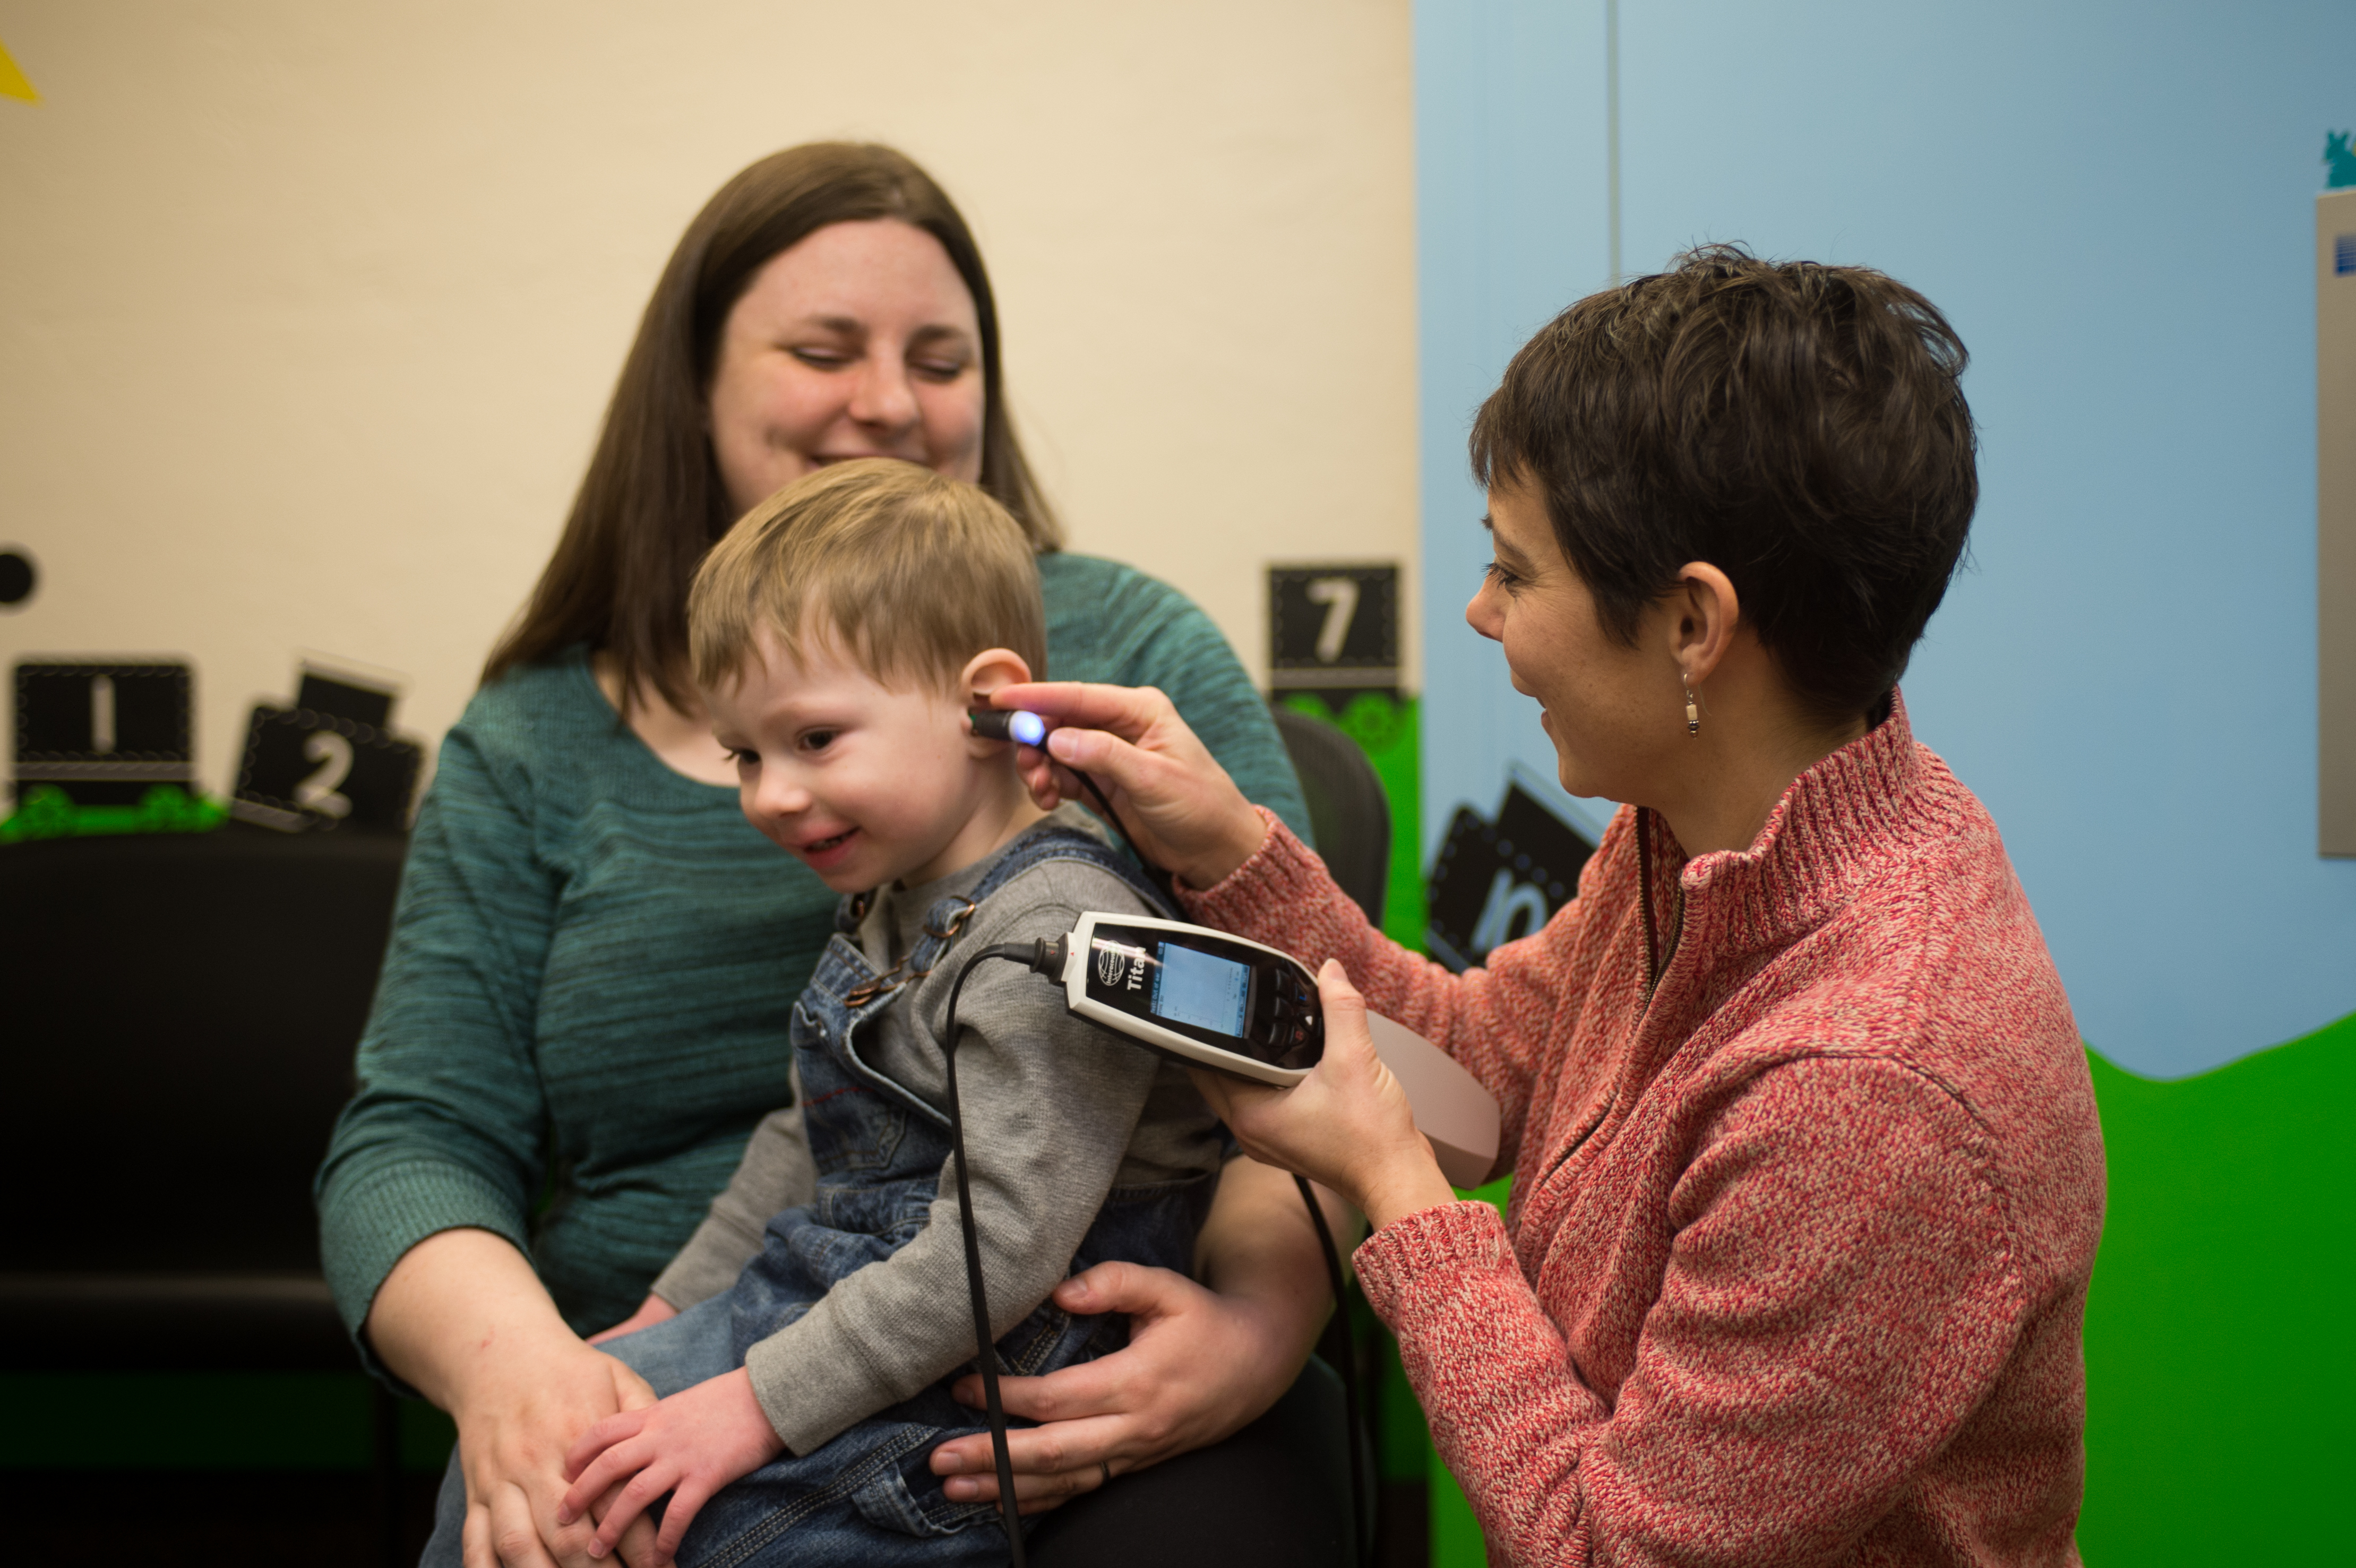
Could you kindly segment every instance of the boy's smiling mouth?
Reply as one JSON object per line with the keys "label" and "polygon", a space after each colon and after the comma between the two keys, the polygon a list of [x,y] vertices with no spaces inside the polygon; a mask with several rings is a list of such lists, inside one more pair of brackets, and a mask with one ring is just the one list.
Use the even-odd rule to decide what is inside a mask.
{"label": "boy's smiling mouth", "polygon": [[823,858],[842,848],[859,831],[856,827],[851,827],[830,836],[804,842],[797,847],[797,851],[807,859]]}
{"label": "boy's smiling mouth", "polygon": [[852,859],[860,854],[863,837],[859,827],[850,827],[826,837],[812,838],[789,847],[804,864],[822,877],[830,877],[842,872]]}

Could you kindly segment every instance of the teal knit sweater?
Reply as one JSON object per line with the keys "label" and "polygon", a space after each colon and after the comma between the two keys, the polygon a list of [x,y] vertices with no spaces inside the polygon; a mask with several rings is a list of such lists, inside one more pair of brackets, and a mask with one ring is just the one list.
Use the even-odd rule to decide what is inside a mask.
{"label": "teal knit sweater", "polygon": [[[412,842],[384,970],[358,1057],[359,1093],[339,1119],[317,1184],[325,1270],[348,1324],[357,1329],[392,1264],[423,1237],[455,1226],[488,1229],[527,1251],[568,1322],[584,1333],[626,1317],[726,1183],[758,1118],[788,1101],[787,1018],[830,932],[835,895],[743,820],[734,788],[698,784],[669,769],[624,726],[595,685],[585,652],[515,672],[478,692],[446,740]],[[1306,837],[1306,811],[1273,723],[1230,647],[1203,613],[1175,590],[1115,562],[1056,553],[1040,559],[1054,677],[1160,687],[1245,790]]]}

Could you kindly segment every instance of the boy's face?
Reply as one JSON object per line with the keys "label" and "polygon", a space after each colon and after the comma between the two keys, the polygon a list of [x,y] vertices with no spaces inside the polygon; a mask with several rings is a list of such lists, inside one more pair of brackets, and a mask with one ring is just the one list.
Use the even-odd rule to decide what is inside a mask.
{"label": "boy's face", "polygon": [[832,636],[812,636],[798,659],[773,633],[763,631],[739,680],[705,690],[716,738],[736,757],[743,814],[759,831],[807,864],[835,891],[848,894],[899,881],[916,884],[958,869],[994,847],[985,842],[969,853],[965,840],[990,830],[979,821],[980,769],[990,756],[969,735],[960,694],[928,685],[904,690],[888,689],[865,672]]}

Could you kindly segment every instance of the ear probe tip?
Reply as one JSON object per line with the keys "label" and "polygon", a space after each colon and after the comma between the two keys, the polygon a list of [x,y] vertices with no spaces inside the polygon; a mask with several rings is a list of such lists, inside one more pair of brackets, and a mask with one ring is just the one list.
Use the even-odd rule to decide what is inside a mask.
{"label": "ear probe tip", "polygon": [[969,709],[969,721],[974,734],[984,738],[1011,741],[1034,747],[1043,746],[1047,731],[1044,721],[1037,715],[1025,710]]}

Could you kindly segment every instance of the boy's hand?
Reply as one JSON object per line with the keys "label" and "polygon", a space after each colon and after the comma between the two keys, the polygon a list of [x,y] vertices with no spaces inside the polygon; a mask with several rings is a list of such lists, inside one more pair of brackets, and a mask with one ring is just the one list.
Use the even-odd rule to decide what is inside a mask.
{"label": "boy's hand", "polygon": [[695,1514],[716,1491],[776,1457],[784,1448],[752,1392],[748,1371],[740,1368],[638,1410],[624,1412],[597,1422],[566,1454],[564,1475],[573,1484],[562,1501],[558,1521],[567,1525],[621,1484],[603,1515],[588,1552],[598,1559],[608,1554],[632,1520],[667,1492],[673,1494],[656,1540],[659,1560],[671,1562]]}

